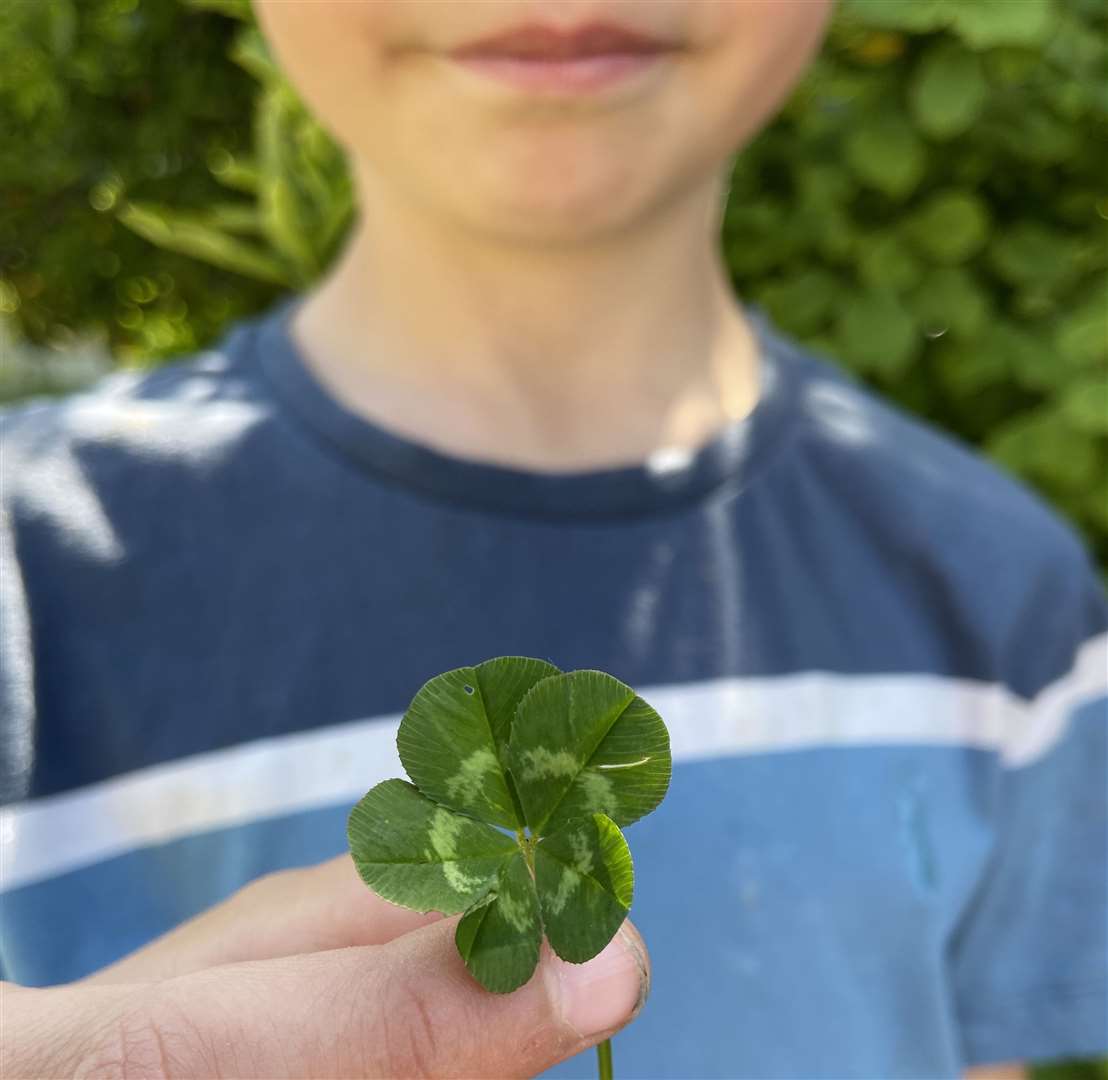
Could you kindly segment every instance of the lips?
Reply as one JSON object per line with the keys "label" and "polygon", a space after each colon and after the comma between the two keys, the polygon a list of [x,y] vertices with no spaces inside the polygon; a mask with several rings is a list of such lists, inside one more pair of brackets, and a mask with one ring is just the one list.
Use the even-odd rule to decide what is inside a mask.
{"label": "lips", "polygon": [[641,55],[661,52],[673,47],[665,41],[609,22],[594,21],[569,30],[537,24],[528,24],[468,43],[452,51],[451,55],[460,59],[497,58],[539,61],[557,61],[616,55]]}

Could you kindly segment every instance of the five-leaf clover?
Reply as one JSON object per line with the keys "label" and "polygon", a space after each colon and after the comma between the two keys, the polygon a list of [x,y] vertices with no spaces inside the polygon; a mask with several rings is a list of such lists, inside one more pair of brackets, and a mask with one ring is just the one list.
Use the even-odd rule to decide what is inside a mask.
{"label": "five-leaf clover", "polygon": [[394,778],[376,785],[353,807],[348,824],[349,847],[361,878],[385,900],[422,912],[463,913],[454,941],[471,974],[491,992],[510,992],[525,983],[535,971],[544,932],[553,950],[566,961],[581,963],[598,954],[615,934],[630,909],[633,890],[633,863],[621,829],[655,809],[666,793],[672,771],[668,732],[660,716],[626,684],[599,670],[562,671],[543,660],[508,655],[446,672],[427,681],[409,704],[396,734],[400,759],[412,782]]}

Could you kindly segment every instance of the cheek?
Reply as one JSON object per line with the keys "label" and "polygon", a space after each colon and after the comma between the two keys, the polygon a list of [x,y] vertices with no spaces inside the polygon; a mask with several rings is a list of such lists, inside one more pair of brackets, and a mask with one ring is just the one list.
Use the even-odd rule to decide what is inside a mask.
{"label": "cheek", "polygon": [[253,0],[258,20],[281,66],[318,119],[345,143],[366,123],[367,111],[372,103],[372,87],[381,70],[395,4],[385,0],[366,3],[335,0]]}
{"label": "cheek", "polygon": [[822,38],[833,7],[833,0],[732,0],[726,3],[697,4],[696,40],[705,42],[705,61],[701,68],[704,107],[718,115],[721,109],[727,114],[719,119],[727,125],[727,137],[736,149],[760,129],[800,79]]}

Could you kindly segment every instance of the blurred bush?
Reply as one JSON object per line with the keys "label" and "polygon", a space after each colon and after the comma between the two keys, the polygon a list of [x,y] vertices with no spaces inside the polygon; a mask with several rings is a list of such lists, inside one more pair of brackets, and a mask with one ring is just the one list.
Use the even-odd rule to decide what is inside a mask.
{"label": "blurred bush", "polygon": [[[152,245],[119,222],[118,212],[130,199],[164,201],[204,214],[221,214],[227,189],[217,181],[212,169],[251,149],[256,80],[226,57],[238,27],[226,18],[200,15],[170,0],[39,0],[5,5],[0,25],[0,278],[0,314],[32,342],[64,347],[75,338],[99,338],[124,361],[190,350],[211,339],[227,321],[264,305],[274,295],[271,287]],[[41,381],[21,361],[28,353],[4,350],[5,391]]]}
{"label": "blurred bush", "polygon": [[1108,7],[1099,0],[844,0],[824,53],[781,117],[738,161],[725,224],[724,247],[741,293],[766,307],[779,323],[906,406],[966,439],[1036,486],[1082,529],[1104,566],[1108,566],[1108,176],[1104,150],[1108,127]]}
{"label": "blurred bush", "polygon": [[[1035,485],[1080,527],[1108,566],[1108,199],[1103,148],[1108,131],[1108,8],[1099,0],[842,0],[826,49],[783,115],[737,161],[723,231],[724,250],[740,293],[767,308],[779,324],[901,403],[968,440]],[[173,355],[208,342],[228,322],[314,280],[339,245],[352,216],[351,190],[340,153],[279,76],[241,0],[52,0],[13,6],[0,28],[0,108],[14,123],[0,149],[0,311],[33,343],[97,334],[123,362]]]}

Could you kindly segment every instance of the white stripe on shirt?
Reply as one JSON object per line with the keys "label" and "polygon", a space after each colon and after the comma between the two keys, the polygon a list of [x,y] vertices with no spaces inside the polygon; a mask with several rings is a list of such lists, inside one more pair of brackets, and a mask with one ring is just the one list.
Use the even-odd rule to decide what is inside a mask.
{"label": "white stripe on shirt", "polygon": [[[1027,701],[1000,684],[922,674],[846,675],[815,671],[776,677],[734,678],[642,688],[641,693],[667,723],[675,762],[820,748],[904,745],[967,747],[996,752],[1007,767],[1025,767],[1043,758],[1062,737],[1074,707],[1108,693],[1108,633],[1086,641],[1070,671]],[[15,804],[0,810],[0,892],[36,882],[149,845],[278,816],[354,802],[379,781],[404,774],[394,744],[400,714],[390,714],[252,742],[155,765],[76,790]]]}

